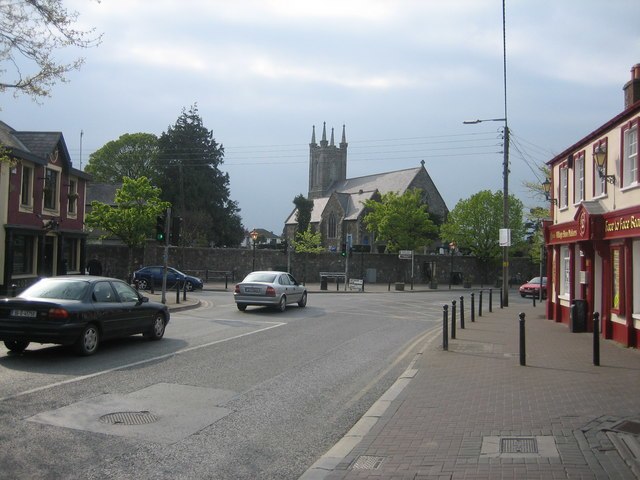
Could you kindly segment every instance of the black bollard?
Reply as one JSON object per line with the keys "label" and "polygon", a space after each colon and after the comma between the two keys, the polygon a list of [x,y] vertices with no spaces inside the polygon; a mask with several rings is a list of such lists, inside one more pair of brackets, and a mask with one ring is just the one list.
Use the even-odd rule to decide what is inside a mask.
{"label": "black bollard", "polygon": [[462,296],[460,296],[460,325],[461,329],[464,329],[465,328],[464,309],[464,297]]}
{"label": "black bollard", "polygon": [[454,300],[452,301],[451,320],[451,338],[454,339],[456,338],[456,301]]}
{"label": "black bollard", "polygon": [[480,317],[482,316],[483,304],[483,292],[484,291],[480,290],[479,295],[479,301],[478,316]]}
{"label": "black bollard", "polygon": [[448,349],[448,306],[444,304],[443,309],[443,341],[442,346],[443,344],[443,350],[447,351]]}
{"label": "black bollard", "polygon": [[594,312],[593,317],[593,362],[594,366],[600,366],[600,346],[599,341],[600,321],[598,312]]}
{"label": "black bollard", "polygon": [[537,306],[536,305],[536,295],[534,294],[532,295],[533,301],[533,307]]}
{"label": "black bollard", "polygon": [[489,312],[492,312],[492,288],[490,288],[489,291]]}
{"label": "black bollard", "polygon": [[180,283],[178,280],[176,283],[176,304],[179,304],[180,302]]}
{"label": "black bollard", "polygon": [[186,301],[187,299],[187,285],[186,281],[184,282],[183,283],[183,301]]}
{"label": "black bollard", "polygon": [[501,288],[500,291],[500,307],[501,309],[504,308],[503,294],[503,290]]}
{"label": "black bollard", "polygon": [[526,353],[525,330],[525,313],[521,312],[519,315],[520,336],[519,341],[520,339],[520,365],[525,367],[526,363]]}
{"label": "black bollard", "polygon": [[475,295],[472,291],[471,296],[471,309],[470,307],[471,315],[471,322],[475,322]]}

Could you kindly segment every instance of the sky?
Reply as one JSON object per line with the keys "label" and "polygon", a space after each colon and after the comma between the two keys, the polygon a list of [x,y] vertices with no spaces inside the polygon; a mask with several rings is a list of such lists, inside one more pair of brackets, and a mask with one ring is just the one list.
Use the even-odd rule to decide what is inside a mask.
{"label": "sky", "polygon": [[183,110],[196,104],[203,123],[226,152],[221,169],[229,174],[231,199],[237,202],[245,229],[262,228],[280,234],[298,193],[307,196],[309,149],[313,125],[319,138],[325,121],[328,137],[333,127],[338,144],[344,124],[348,146],[347,178],[415,167],[422,161],[449,209],[480,190],[503,191],[502,121],[462,124],[473,119],[507,118],[510,135],[508,190],[530,208],[543,204],[543,199],[532,197],[524,182],[543,182],[539,167],[623,110],[623,85],[630,80],[630,68],[640,61],[640,1],[634,0],[505,0],[506,76],[504,65],[502,0],[179,0],[63,0],[67,10],[78,12],[78,27],[104,34],[101,45],[91,49],[62,51],[58,57],[65,62],[82,55],[86,63],[39,101],[5,92],[0,98],[0,119],[18,131],[62,131],[75,168],[84,168],[91,153],[126,133],[150,132],[159,136],[175,123]]}

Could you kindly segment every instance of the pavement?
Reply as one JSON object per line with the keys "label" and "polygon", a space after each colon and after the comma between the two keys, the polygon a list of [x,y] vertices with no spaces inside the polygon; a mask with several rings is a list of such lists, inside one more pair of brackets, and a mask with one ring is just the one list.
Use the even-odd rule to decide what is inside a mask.
{"label": "pavement", "polygon": [[[478,313],[478,289],[453,288],[452,299],[465,295],[465,329],[461,326],[459,310],[457,314],[455,339],[451,337],[450,325],[447,333],[448,349],[444,349],[441,322],[427,336],[408,368],[352,429],[302,475],[301,480],[331,479],[446,480],[464,479],[640,479],[640,350],[627,348],[609,340],[599,339],[599,365],[594,365],[594,339],[592,333],[572,333],[568,326],[545,318],[544,303],[512,303],[502,309],[494,296],[491,313],[485,296],[482,317]],[[365,285],[365,290],[395,294],[429,293],[426,285],[397,291],[394,285]],[[476,294],[476,314],[472,323],[469,308],[471,291]],[[320,292],[319,285],[307,285],[310,292]],[[525,349],[521,351],[521,330],[525,335]],[[337,290],[329,284],[329,292]],[[217,289],[214,284],[205,289]]]}

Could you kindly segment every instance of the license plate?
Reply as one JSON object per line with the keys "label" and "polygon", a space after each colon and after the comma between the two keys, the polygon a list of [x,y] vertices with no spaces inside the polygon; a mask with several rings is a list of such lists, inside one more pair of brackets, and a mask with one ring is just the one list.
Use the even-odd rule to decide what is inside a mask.
{"label": "license plate", "polygon": [[245,287],[245,292],[250,293],[258,293],[261,291],[259,287]]}
{"label": "license plate", "polygon": [[37,316],[37,312],[32,310],[17,310],[13,309],[15,310],[11,310],[11,316],[16,317],[34,318]]}

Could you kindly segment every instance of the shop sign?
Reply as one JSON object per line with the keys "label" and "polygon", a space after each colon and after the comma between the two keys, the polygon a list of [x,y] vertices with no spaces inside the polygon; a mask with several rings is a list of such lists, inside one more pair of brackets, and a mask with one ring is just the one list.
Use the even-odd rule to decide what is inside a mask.
{"label": "shop sign", "polygon": [[608,215],[604,219],[604,238],[615,238],[635,236],[640,236],[640,208],[635,211]]}

